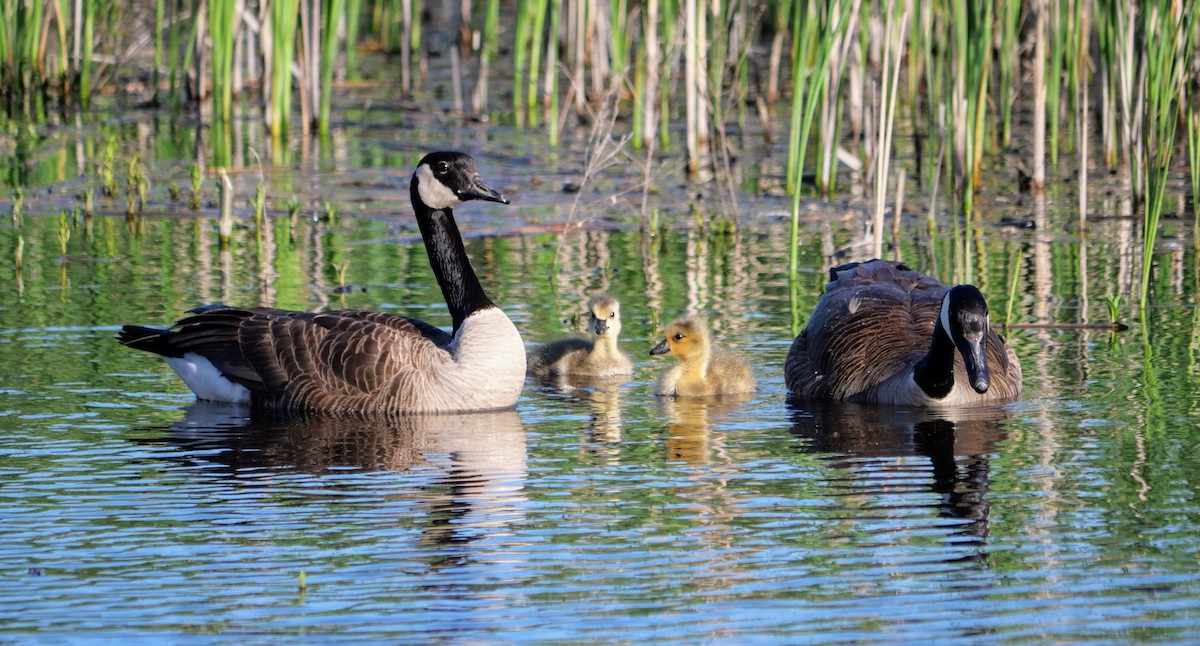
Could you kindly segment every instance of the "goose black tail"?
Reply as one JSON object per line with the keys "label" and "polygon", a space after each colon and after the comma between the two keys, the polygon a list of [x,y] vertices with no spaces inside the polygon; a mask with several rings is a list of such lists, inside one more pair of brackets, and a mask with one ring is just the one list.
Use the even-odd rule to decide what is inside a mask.
{"label": "goose black tail", "polygon": [[133,325],[124,325],[121,330],[117,339],[120,343],[129,347],[161,355],[167,357],[180,357],[184,354],[171,344],[171,337],[174,333],[170,331]]}

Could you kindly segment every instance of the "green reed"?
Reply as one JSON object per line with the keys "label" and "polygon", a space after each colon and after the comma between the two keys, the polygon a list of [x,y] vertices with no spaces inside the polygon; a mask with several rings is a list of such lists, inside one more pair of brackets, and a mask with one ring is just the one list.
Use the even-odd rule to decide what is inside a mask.
{"label": "green reed", "polygon": [[993,0],[981,0],[977,2],[951,2],[951,16],[953,25],[952,70],[952,130],[954,134],[954,148],[962,210],[967,214],[974,210],[974,190],[978,184],[987,123],[988,84],[991,56]]}
{"label": "green reed", "polygon": [[209,34],[212,45],[210,54],[212,82],[213,114],[217,120],[227,122],[232,119],[234,36],[236,19],[236,0],[208,0],[209,11],[208,20]]}
{"label": "green reed", "polygon": [[191,192],[190,207],[194,210],[200,208],[202,200],[203,174],[201,167],[198,164],[194,163],[189,166],[189,171],[191,186]]}
{"label": "green reed", "polygon": [[62,211],[59,216],[57,230],[57,240],[59,245],[60,257],[63,263],[67,263],[67,251],[72,232],[71,227],[70,216],[66,211]]}
{"label": "green reed", "polygon": [[1062,80],[1064,61],[1065,44],[1069,35],[1069,30],[1064,23],[1064,12],[1062,6],[1066,0],[1047,0],[1050,11],[1049,29],[1047,33],[1050,43],[1045,82],[1047,123],[1049,131],[1046,141],[1050,163],[1056,165],[1058,161],[1060,118],[1061,112],[1060,107],[1062,92]]}
{"label": "green reed", "polygon": [[560,123],[558,117],[558,37],[561,10],[559,2],[549,2],[549,24],[548,31],[551,37],[547,40],[546,47],[545,81],[543,91],[546,98],[545,106],[549,136],[549,143],[551,147],[557,147],[559,140],[559,133]]}
{"label": "green reed", "polygon": [[[182,19],[183,5],[184,0],[175,0],[173,6],[173,14],[169,24],[167,40],[167,49],[166,53],[168,73],[168,105],[174,110],[181,108],[183,103],[182,80],[185,73],[181,66],[188,57],[181,54],[184,30],[190,24]],[[189,39],[188,44],[189,52],[194,43],[194,39]],[[195,23],[194,17],[190,23]]]}
{"label": "green reed", "polygon": [[[546,36],[545,25],[548,12],[548,5],[554,0],[538,0],[533,3],[533,21],[529,31],[528,69],[526,71],[526,104],[528,121],[531,126],[537,126],[539,122],[539,96],[538,83],[541,71],[541,56]],[[556,39],[551,35],[551,43]]]}
{"label": "green reed", "polygon": [[12,194],[12,198],[11,217],[14,227],[19,226],[24,209],[24,193],[22,187],[16,187]]}
{"label": "green reed", "polygon": [[298,0],[275,0],[271,6],[266,28],[272,35],[271,41],[272,45],[269,68],[265,73],[269,74],[269,81],[264,85],[267,91],[266,122],[274,144],[273,151],[278,151],[289,127],[292,98],[292,66],[295,59],[295,35],[299,12]]}
{"label": "green reed", "polygon": [[1147,302],[1157,229],[1163,206],[1175,144],[1175,133],[1180,111],[1180,98],[1185,92],[1186,68],[1192,60],[1200,11],[1192,2],[1176,8],[1172,0],[1154,0],[1140,13],[1141,27],[1145,37],[1145,109],[1143,127],[1148,157],[1145,170],[1146,201],[1143,214],[1143,245],[1140,307],[1145,308]]}
{"label": "green reed", "polygon": [[526,61],[530,52],[530,34],[535,17],[537,4],[544,4],[544,0],[518,0],[513,53],[513,69],[512,107],[517,127],[524,127],[526,114],[525,104],[528,94]]}
{"label": "green reed", "polygon": [[363,13],[363,0],[346,0],[345,15],[345,22],[344,55],[346,79],[354,79],[358,77],[358,51],[361,34],[361,17]]}
{"label": "green reed", "polygon": [[321,45],[322,59],[320,65],[320,91],[319,112],[317,117],[318,131],[323,137],[329,135],[330,116],[332,104],[332,86],[337,57],[337,47],[339,42],[338,25],[340,18],[344,11],[345,0],[325,0],[321,20],[323,27],[321,34]]}
{"label": "green reed", "polygon": [[488,93],[490,72],[493,61],[497,58],[499,49],[499,0],[487,0],[479,56],[479,71],[475,89],[472,96],[472,108],[476,114],[482,114],[486,111],[488,104]]}
{"label": "green reed", "polygon": [[1021,0],[998,0],[996,18],[1000,33],[1000,45],[997,55],[996,65],[998,74],[997,99],[1001,115],[1001,144],[1005,147],[1011,146],[1012,113],[1018,89],[1017,76],[1020,71],[1020,52],[1018,48],[1021,8]]}
{"label": "green reed", "polygon": [[1193,105],[1189,108],[1187,116],[1188,132],[1188,147],[1193,223],[1193,244],[1195,248],[1200,248],[1200,106]]}
{"label": "green reed", "polygon": [[813,119],[826,81],[831,56],[842,30],[846,28],[853,3],[840,0],[825,0],[821,2],[802,2],[798,0],[794,4],[793,27],[794,41],[792,54],[793,88],[787,179],[787,187],[792,196],[789,263],[791,273],[795,273],[798,265],[800,199],[805,157]]}

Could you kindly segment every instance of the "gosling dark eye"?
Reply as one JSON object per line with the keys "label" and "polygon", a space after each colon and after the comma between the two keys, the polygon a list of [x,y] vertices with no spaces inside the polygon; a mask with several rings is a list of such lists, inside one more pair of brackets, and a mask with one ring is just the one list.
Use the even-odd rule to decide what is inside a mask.
{"label": "gosling dark eye", "polygon": [[616,316],[616,312],[610,312],[609,317],[611,318],[615,318]]}
{"label": "gosling dark eye", "polygon": [[678,334],[674,335],[674,340],[679,341],[683,339],[684,337],[685,336],[681,334]]}
{"label": "gosling dark eye", "polygon": [[443,174],[447,173],[449,170],[449,166],[447,162],[443,161],[438,162],[437,168],[437,172]]}

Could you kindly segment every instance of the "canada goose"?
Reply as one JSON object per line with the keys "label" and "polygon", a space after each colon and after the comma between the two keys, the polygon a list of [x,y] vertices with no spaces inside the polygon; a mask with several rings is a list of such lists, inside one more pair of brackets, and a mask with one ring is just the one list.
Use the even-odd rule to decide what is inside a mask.
{"label": "canada goose", "polygon": [[814,399],[902,405],[963,405],[1014,401],[1022,391],[1022,373],[1017,357],[1001,336],[989,327],[987,305],[980,291],[972,285],[947,286],[896,262],[874,260],[843,265],[830,270],[830,282],[803,331],[792,344],[784,367],[787,388],[798,396]]}
{"label": "canada goose", "polygon": [[537,377],[548,378],[569,375],[600,377],[624,376],[632,374],[632,364],[628,357],[618,349],[617,344],[621,326],[619,300],[605,294],[593,296],[588,302],[589,322],[588,329],[593,335],[589,338],[573,337],[563,339],[541,346],[528,355],[528,373]]}
{"label": "canada goose", "polygon": [[674,321],[667,326],[665,338],[650,350],[651,355],[672,353],[678,357],[679,363],[663,371],[658,378],[655,388],[655,394],[661,396],[697,397],[753,392],[756,388],[756,382],[748,366],[736,355],[731,352],[713,349],[708,327],[700,318],[684,317]]}
{"label": "canada goose", "polygon": [[468,259],[451,207],[473,199],[509,203],[509,199],[485,183],[477,174],[474,159],[463,153],[441,152],[425,155],[411,178],[410,197],[433,271],[453,319],[453,335],[416,319],[375,311],[345,310],[315,313],[263,308],[206,307],[165,330],[128,325],[122,328],[118,341],[128,346],[162,355],[199,399],[253,404],[268,409],[361,412],[450,412],[507,408],[517,401],[525,376],[524,344],[513,323],[486,295]]}

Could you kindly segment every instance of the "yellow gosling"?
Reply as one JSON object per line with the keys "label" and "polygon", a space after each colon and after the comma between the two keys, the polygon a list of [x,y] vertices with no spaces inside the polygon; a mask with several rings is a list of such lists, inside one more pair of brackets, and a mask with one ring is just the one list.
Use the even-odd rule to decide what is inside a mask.
{"label": "yellow gosling", "polygon": [[672,354],[678,358],[679,362],[661,373],[656,383],[655,394],[659,396],[698,397],[754,392],[757,384],[750,369],[737,354],[712,348],[710,332],[703,320],[693,317],[686,317],[675,320],[667,326],[665,338],[651,350],[650,354]]}

